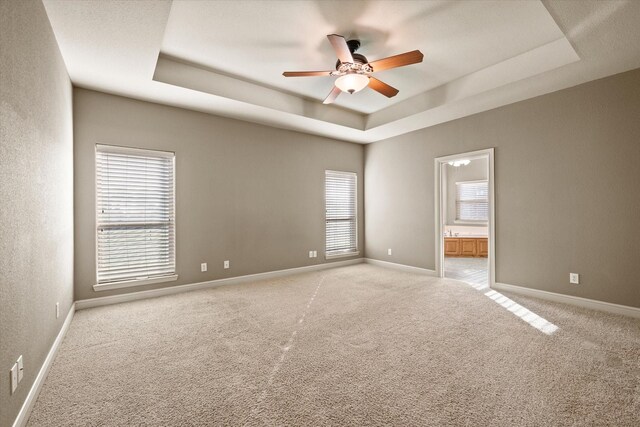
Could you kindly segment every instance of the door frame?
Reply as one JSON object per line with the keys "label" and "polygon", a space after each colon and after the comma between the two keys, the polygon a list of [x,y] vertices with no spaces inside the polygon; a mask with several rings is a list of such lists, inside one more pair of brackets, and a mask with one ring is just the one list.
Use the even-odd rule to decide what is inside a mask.
{"label": "door frame", "polygon": [[435,216],[435,269],[437,277],[444,277],[444,209],[442,183],[443,166],[450,161],[462,159],[467,159],[471,160],[480,159],[487,159],[488,172],[487,170],[489,198],[489,216],[488,227],[489,249],[489,266],[488,279],[489,287],[493,288],[495,284],[495,255],[496,251],[495,238],[495,188],[494,165],[494,148],[485,149],[449,155],[435,158],[434,161],[434,181],[435,187],[434,196]]}

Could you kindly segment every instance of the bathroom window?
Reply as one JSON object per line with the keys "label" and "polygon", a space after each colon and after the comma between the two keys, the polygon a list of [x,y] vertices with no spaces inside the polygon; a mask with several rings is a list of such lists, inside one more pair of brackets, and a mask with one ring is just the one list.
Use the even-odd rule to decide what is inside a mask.
{"label": "bathroom window", "polygon": [[456,222],[486,223],[488,220],[488,182],[484,180],[482,181],[476,181],[456,182]]}
{"label": "bathroom window", "polygon": [[96,212],[97,284],[93,289],[100,290],[175,280],[175,232],[174,153],[101,145],[96,145]]}

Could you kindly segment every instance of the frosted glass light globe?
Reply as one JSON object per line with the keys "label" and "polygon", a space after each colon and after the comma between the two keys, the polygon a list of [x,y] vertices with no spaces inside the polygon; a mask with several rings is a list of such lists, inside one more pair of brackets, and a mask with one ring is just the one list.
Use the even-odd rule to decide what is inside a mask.
{"label": "frosted glass light globe", "polygon": [[369,77],[363,74],[351,73],[353,74],[347,74],[338,78],[335,82],[335,86],[344,92],[352,94],[359,91],[363,89],[368,85],[369,81]]}

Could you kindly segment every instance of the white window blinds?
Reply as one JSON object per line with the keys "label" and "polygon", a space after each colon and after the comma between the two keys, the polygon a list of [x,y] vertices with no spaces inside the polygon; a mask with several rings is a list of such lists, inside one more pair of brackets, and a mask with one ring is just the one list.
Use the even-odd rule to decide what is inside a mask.
{"label": "white window blinds", "polygon": [[461,221],[484,222],[488,221],[488,181],[469,181],[467,182],[456,182],[457,195],[456,200],[456,220]]}
{"label": "white window blinds", "polygon": [[174,153],[97,145],[96,150],[97,262],[97,276],[98,284],[120,281],[141,280],[175,274]]}
{"label": "white window blinds", "polygon": [[326,225],[326,256],[335,256],[353,254],[357,254],[357,198],[356,194],[357,184],[357,177],[355,173],[331,171],[325,171],[325,178]]}

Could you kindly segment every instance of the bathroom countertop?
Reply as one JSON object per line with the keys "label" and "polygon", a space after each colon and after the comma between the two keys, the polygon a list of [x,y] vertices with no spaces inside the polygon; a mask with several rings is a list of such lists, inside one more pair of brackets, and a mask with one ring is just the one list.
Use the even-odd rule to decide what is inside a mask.
{"label": "bathroom countertop", "polygon": [[479,235],[461,234],[455,235],[455,232],[454,235],[451,236],[447,235],[443,237],[448,238],[488,238],[488,236],[486,235]]}

